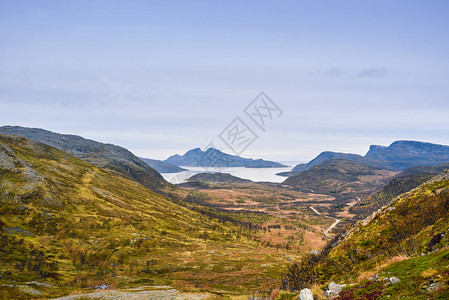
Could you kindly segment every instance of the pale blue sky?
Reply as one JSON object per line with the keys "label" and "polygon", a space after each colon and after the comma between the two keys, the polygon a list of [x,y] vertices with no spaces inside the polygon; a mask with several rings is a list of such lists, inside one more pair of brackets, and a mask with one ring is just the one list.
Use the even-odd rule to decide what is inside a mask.
{"label": "pale blue sky", "polygon": [[261,91],[265,91],[284,111],[283,115],[269,124],[265,133],[254,127],[259,137],[242,155],[280,160],[309,160],[323,150],[341,151],[365,154],[370,144],[388,144],[397,139],[410,139],[449,144],[449,1],[382,0],[282,1],[41,1],[0,0],[0,125],[17,125],[42,128],[64,133],[71,133],[102,141],[121,145],[142,156],[161,158],[193,148],[207,146],[237,116],[245,117],[243,110]]}

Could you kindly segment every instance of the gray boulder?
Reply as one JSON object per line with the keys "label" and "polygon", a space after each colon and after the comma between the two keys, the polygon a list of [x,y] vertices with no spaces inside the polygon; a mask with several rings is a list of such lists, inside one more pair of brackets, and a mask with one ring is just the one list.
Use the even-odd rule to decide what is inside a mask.
{"label": "gray boulder", "polygon": [[396,277],[395,278],[394,276],[390,278],[390,282],[393,284],[395,284],[401,281],[400,280],[400,279]]}
{"label": "gray boulder", "polygon": [[336,294],[339,294],[341,292],[342,288],[346,286],[345,284],[336,284],[335,282],[331,282],[328,286],[328,290]]}
{"label": "gray boulder", "polygon": [[93,289],[100,290],[105,290],[112,286],[111,284],[108,285],[104,283],[103,284],[93,287]]}
{"label": "gray boulder", "polygon": [[299,296],[299,300],[314,300],[313,294],[311,290],[307,288],[301,290]]}
{"label": "gray boulder", "polygon": [[437,282],[433,282],[435,283],[431,283],[429,287],[425,290],[427,290],[427,292],[432,292],[439,289],[440,288],[440,284]]}

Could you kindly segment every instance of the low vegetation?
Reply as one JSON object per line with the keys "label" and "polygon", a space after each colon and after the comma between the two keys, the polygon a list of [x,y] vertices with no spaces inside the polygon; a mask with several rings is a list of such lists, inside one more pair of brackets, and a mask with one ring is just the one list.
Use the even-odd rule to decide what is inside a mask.
{"label": "low vegetation", "polygon": [[[201,179],[182,188],[167,184],[155,192],[118,171],[104,169],[44,144],[11,135],[0,135],[0,299],[20,299],[49,298],[92,291],[93,287],[103,284],[122,291],[161,285],[170,285],[181,291],[199,292],[220,298],[243,296],[271,299],[297,299],[299,289],[310,287],[316,296],[322,298],[323,288],[331,281],[348,284],[339,295],[340,299],[383,299],[402,296],[415,299],[447,299],[449,295],[449,173],[444,173],[420,185],[431,176],[415,174],[395,178],[380,190],[368,197],[371,192],[396,173],[372,168],[357,170],[357,163],[346,163],[324,187],[310,187],[236,181]],[[325,237],[323,233],[335,220],[330,217],[342,220],[330,233],[334,238]],[[350,221],[379,209],[363,221],[350,226]],[[393,276],[400,278],[399,283],[391,284],[383,280]],[[316,166],[305,172],[308,182],[312,180],[306,172],[318,170]],[[331,161],[334,167],[342,161]]]}

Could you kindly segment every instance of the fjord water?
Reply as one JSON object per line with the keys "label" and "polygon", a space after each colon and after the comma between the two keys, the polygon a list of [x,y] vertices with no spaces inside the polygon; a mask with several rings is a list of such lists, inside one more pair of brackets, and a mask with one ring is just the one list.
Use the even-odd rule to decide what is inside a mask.
{"label": "fjord water", "polygon": [[169,181],[170,183],[177,184],[185,182],[189,178],[194,175],[199,173],[210,172],[214,173],[216,172],[227,173],[244,179],[248,179],[257,182],[265,181],[266,182],[272,182],[279,183],[284,181],[287,177],[275,175],[278,173],[290,171],[298,162],[280,162],[282,163],[289,166],[288,167],[274,168],[255,168],[235,167],[223,168],[201,167],[192,167],[180,166],[183,168],[189,170],[177,173],[161,173],[165,180]]}

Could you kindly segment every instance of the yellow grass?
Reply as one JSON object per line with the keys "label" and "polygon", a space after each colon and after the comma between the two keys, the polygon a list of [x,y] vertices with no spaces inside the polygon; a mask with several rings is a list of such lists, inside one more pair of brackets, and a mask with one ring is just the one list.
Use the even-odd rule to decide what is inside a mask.
{"label": "yellow grass", "polygon": [[438,270],[434,268],[431,268],[427,270],[423,272],[422,272],[421,276],[424,278],[429,278],[437,274],[438,274]]}
{"label": "yellow grass", "polygon": [[357,281],[359,282],[362,281],[367,280],[371,277],[374,277],[376,273],[393,263],[399,262],[408,259],[408,257],[404,255],[399,255],[394,257],[393,257],[377,265],[375,269],[368,271],[366,271],[360,274]]}
{"label": "yellow grass", "polygon": [[317,284],[313,284],[310,288],[314,296],[314,299],[317,299],[322,300],[327,299],[323,292],[323,291],[319,285]]}

